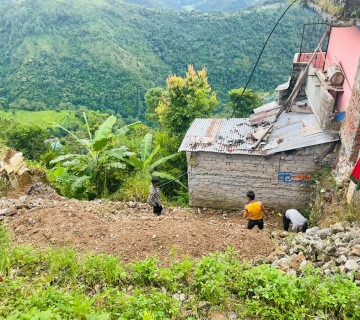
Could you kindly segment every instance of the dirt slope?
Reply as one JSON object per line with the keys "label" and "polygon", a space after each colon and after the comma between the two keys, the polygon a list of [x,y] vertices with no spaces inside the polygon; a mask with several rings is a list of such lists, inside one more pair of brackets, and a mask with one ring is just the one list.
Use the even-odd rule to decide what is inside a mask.
{"label": "dirt slope", "polygon": [[[16,243],[32,244],[37,247],[66,245],[77,249],[83,252],[92,252],[114,254],[127,262],[149,256],[156,256],[163,262],[168,261],[170,250],[174,247],[179,257],[186,256],[193,258],[198,258],[210,252],[226,250],[227,246],[231,246],[239,251],[240,258],[248,261],[253,259],[268,256],[274,249],[275,243],[268,235],[268,230],[260,232],[256,229],[251,231],[245,230],[245,223],[239,213],[226,214],[215,211],[208,211],[200,214],[196,209],[186,209],[170,208],[165,210],[165,214],[159,217],[152,214],[149,206],[145,204],[98,201],[92,202],[62,199],[42,199],[35,196],[22,197],[22,205],[17,205],[17,211],[7,223],[8,228]],[[9,202],[18,200],[2,200],[0,207],[11,206]],[[272,222],[268,227],[277,228],[277,222]]]}

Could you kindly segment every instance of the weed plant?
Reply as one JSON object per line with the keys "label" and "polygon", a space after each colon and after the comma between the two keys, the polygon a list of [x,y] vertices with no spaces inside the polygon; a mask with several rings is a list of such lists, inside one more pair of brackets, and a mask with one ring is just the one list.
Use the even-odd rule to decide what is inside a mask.
{"label": "weed plant", "polygon": [[359,215],[356,209],[348,205],[346,199],[346,194],[348,189],[346,184],[344,185],[337,184],[332,169],[328,167],[324,167],[315,178],[316,183],[313,186],[313,199],[312,199],[310,212],[307,212],[311,225],[316,225],[322,227],[327,227],[339,221],[347,221],[351,222],[355,221],[359,221]]}
{"label": "weed plant", "polygon": [[[210,319],[212,310],[220,310],[226,313],[232,311],[237,313],[239,319],[272,319],[276,320],[301,319],[360,319],[360,290],[352,280],[343,278],[341,274],[328,276],[313,268],[308,268],[298,277],[287,274],[269,265],[250,266],[239,261],[236,252],[230,248],[224,253],[212,253],[197,261],[192,261],[186,258],[180,261],[176,261],[174,249],[170,254],[171,262],[167,267],[161,266],[156,258],[149,258],[126,265],[113,256],[105,255],[80,254],[73,249],[63,248],[34,249],[28,246],[12,245],[4,229],[0,227],[0,319],[76,319],[95,320],[118,319],[146,320],[165,319],[181,320]],[[185,299],[178,299],[181,294]]]}

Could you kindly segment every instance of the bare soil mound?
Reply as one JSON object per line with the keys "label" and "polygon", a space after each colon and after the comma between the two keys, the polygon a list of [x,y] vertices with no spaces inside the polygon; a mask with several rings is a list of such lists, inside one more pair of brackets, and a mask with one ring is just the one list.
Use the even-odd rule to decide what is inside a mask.
{"label": "bare soil mound", "polygon": [[[224,251],[230,246],[238,250],[240,259],[248,261],[266,257],[274,250],[275,244],[269,236],[269,229],[278,229],[278,221],[267,222],[266,230],[261,232],[256,228],[252,230],[245,230],[245,222],[242,218],[240,212],[230,214],[212,210],[201,213],[194,209],[169,208],[159,217],[152,214],[151,209],[147,204],[110,202],[101,200],[92,202],[62,199],[40,199],[33,196],[28,196],[20,201],[25,204],[17,207],[17,211],[6,224],[15,243],[22,244],[31,244],[37,247],[54,246],[70,246],[82,252],[91,252],[113,254],[126,262],[153,256],[158,257],[164,264],[170,259],[169,253],[174,247],[178,257],[187,256],[191,258],[198,258],[211,252]],[[4,206],[12,206],[3,202],[8,200],[2,200]]]}

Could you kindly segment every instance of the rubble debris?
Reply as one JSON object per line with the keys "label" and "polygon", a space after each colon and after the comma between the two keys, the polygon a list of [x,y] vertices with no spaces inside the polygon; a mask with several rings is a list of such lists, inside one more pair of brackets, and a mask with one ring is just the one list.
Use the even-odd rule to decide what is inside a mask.
{"label": "rubble debris", "polygon": [[21,191],[25,187],[31,184],[32,178],[31,180],[30,170],[27,166],[24,158],[22,153],[14,151],[13,149],[7,148],[5,158],[0,163],[0,174],[5,175],[5,178],[9,180],[11,187],[16,191]]}
{"label": "rubble debris", "polygon": [[341,222],[343,223],[337,223],[328,228],[323,229],[316,227],[307,230],[305,234],[297,234],[289,245],[285,243],[281,246],[282,250],[272,257],[270,262],[275,266],[284,271],[292,274],[301,273],[302,268],[309,264],[319,268],[326,274],[344,273],[345,276],[352,278],[360,287],[360,225],[356,223]]}

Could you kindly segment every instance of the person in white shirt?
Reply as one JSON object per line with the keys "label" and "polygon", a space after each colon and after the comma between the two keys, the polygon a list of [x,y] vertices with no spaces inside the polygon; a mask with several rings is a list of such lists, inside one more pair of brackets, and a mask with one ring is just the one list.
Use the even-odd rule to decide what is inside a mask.
{"label": "person in white shirt", "polygon": [[283,216],[284,231],[288,231],[291,222],[292,224],[292,231],[297,232],[306,232],[306,231],[308,227],[308,220],[303,216],[302,216],[300,212],[295,209],[288,209],[284,215]]}

